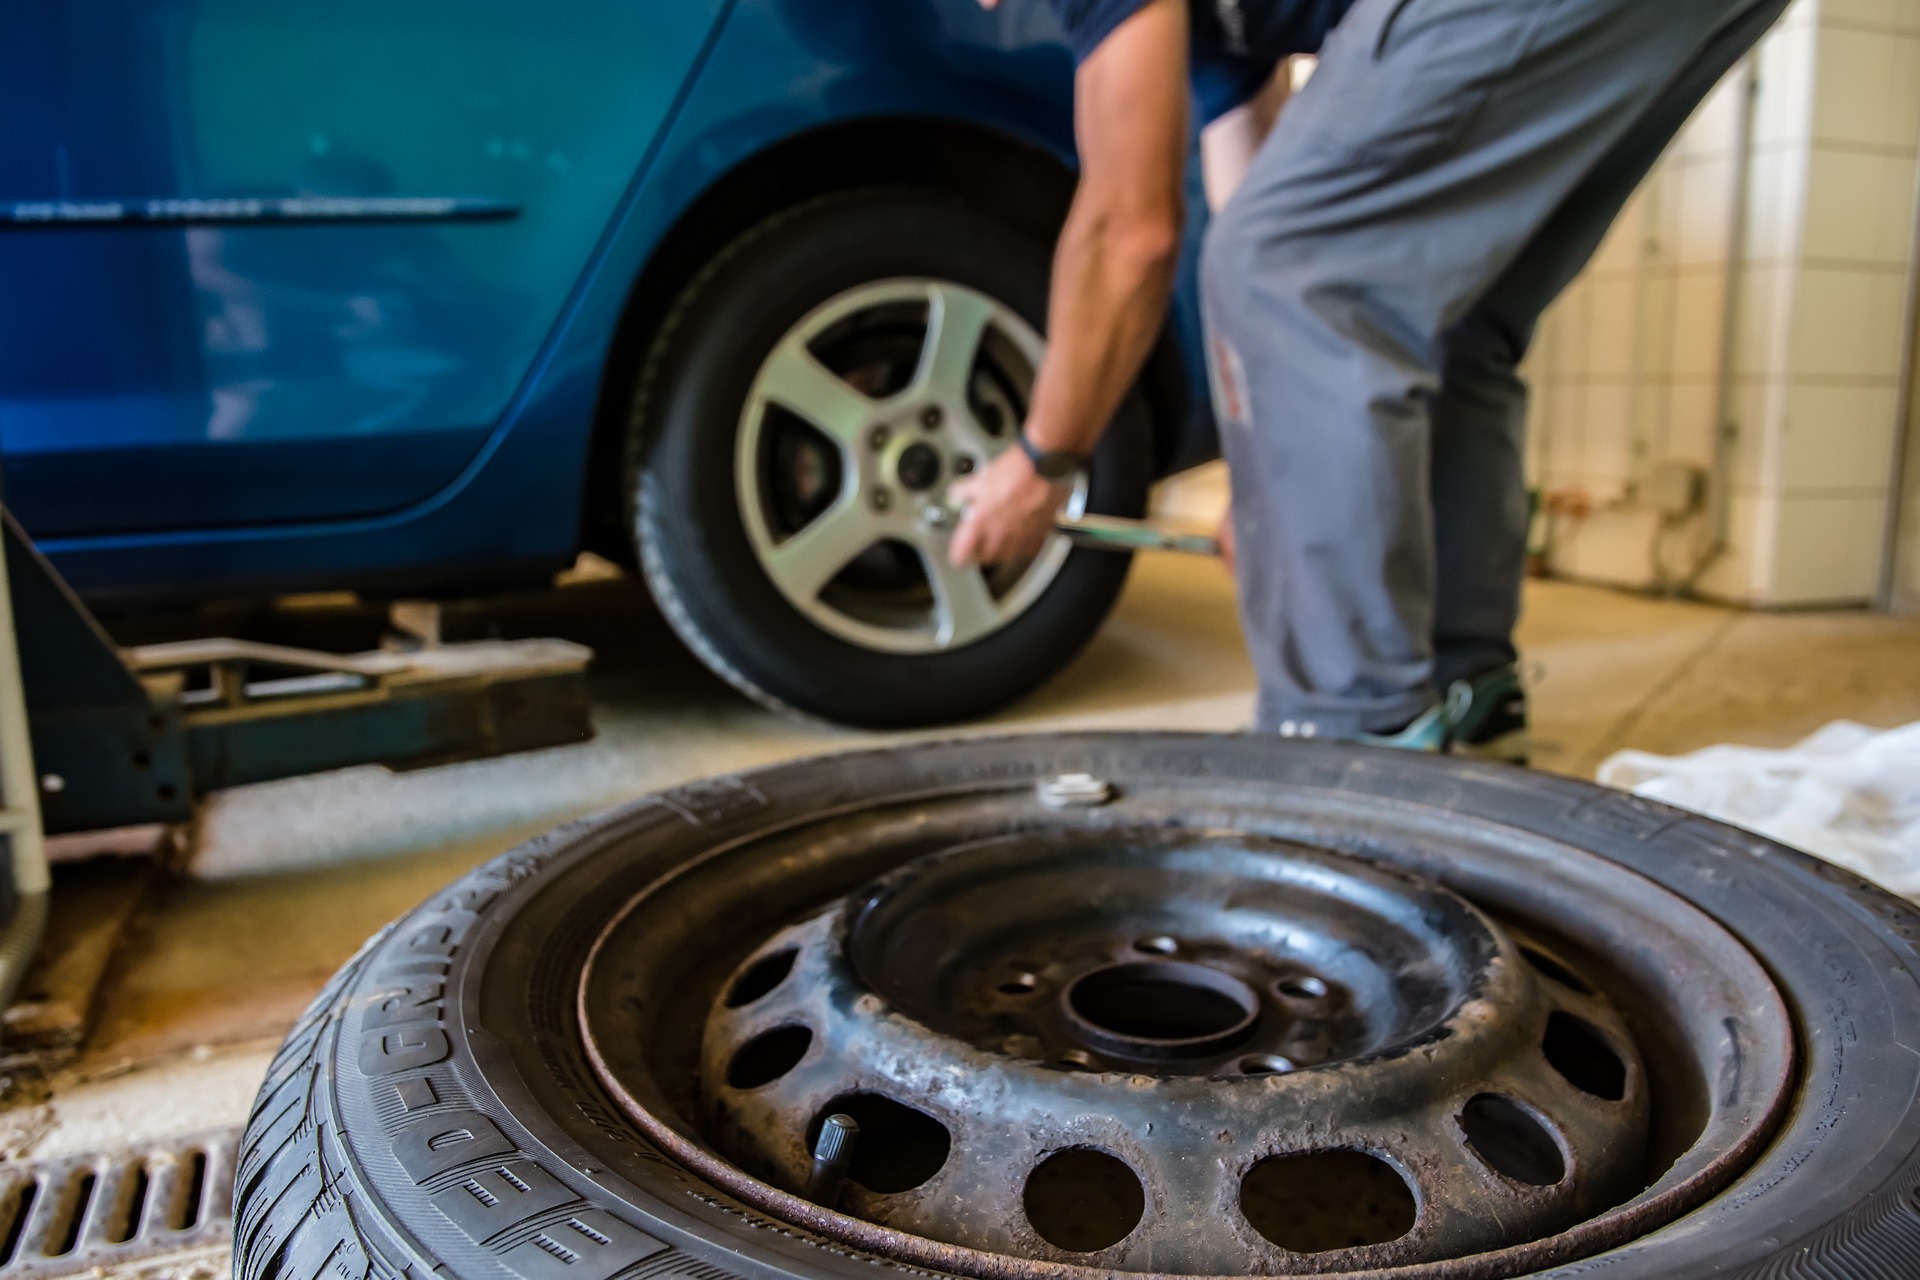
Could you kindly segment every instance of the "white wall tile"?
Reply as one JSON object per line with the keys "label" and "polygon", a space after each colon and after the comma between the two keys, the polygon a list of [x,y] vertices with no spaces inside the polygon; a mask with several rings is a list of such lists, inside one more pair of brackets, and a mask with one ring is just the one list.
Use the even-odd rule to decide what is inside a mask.
{"label": "white wall tile", "polygon": [[1665,426],[1655,457],[1665,460],[1682,461],[1705,467],[1712,461],[1718,388],[1712,381],[1674,381],[1665,388],[1666,399]]}
{"label": "white wall tile", "polygon": [[1811,24],[1784,22],[1760,42],[1757,56],[1758,78],[1754,122],[1754,141],[1761,145],[1802,140],[1809,135],[1812,116],[1815,32]]}
{"label": "white wall tile", "polygon": [[1787,390],[1787,406],[1782,425],[1783,447],[1782,478],[1788,494],[1825,490],[1885,490],[1891,479],[1897,394],[1892,382],[1884,386],[1793,386]]}
{"label": "white wall tile", "polygon": [[1822,25],[1859,26],[1879,30],[1920,34],[1920,4],[1913,0],[1821,0],[1818,20]]}
{"label": "white wall tile", "polygon": [[1734,435],[1730,448],[1732,463],[1732,483],[1736,488],[1775,492],[1781,488],[1783,444],[1783,424],[1790,387],[1782,379],[1764,379],[1738,382],[1733,389],[1730,412]]}
{"label": "white wall tile", "polygon": [[1781,502],[1776,572],[1773,581],[1772,602],[1779,604],[1845,604],[1869,602],[1877,591],[1881,564],[1885,495],[1790,495]]}
{"label": "white wall tile", "polygon": [[1735,162],[1730,156],[1696,160],[1672,168],[1668,181],[1674,208],[1670,236],[1665,248],[1670,259],[1683,266],[1724,264],[1728,256],[1732,226]]}
{"label": "white wall tile", "polygon": [[1607,375],[1622,378],[1632,371],[1636,330],[1636,291],[1634,278],[1594,280],[1589,286],[1590,308],[1588,318],[1586,370],[1589,376]]}
{"label": "white wall tile", "polygon": [[1822,26],[1818,33],[1812,100],[1811,136],[1818,140],[1891,148],[1911,154],[1920,141],[1920,37]]}
{"label": "white wall tile", "polygon": [[1784,262],[1799,254],[1809,159],[1804,145],[1780,143],[1755,151],[1750,168],[1746,256],[1749,262]]}
{"label": "white wall tile", "polygon": [[1582,443],[1578,466],[1582,474],[1597,482],[1607,482],[1608,491],[1618,491],[1632,472],[1631,440],[1634,428],[1634,388],[1625,382],[1595,382],[1584,386]]}
{"label": "white wall tile", "polygon": [[1835,150],[1817,145],[1809,153],[1803,248],[1809,258],[1846,260],[1903,266],[1910,255],[1914,231],[1913,214],[1915,167],[1914,158]]}
{"label": "white wall tile", "polygon": [[1893,378],[1899,373],[1906,287],[1903,274],[1892,269],[1840,270],[1807,265],[1799,271],[1793,329],[1792,372],[1796,378]]}
{"label": "white wall tile", "polygon": [[1676,311],[1680,278],[1670,269],[1645,272],[1638,281],[1634,296],[1633,324],[1635,375],[1642,379],[1663,379],[1671,376],[1675,359]]}
{"label": "white wall tile", "polygon": [[1736,369],[1741,377],[1783,377],[1788,369],[1796,279],[1793,269],[1786,264],[1756,264],[1742,270],[1736,343],[1737,350]]}
{"label": "white wall tile", "polygon": [[1726,276],[1721,270],[1682,273],[1675,281],[1676,292],[1672,330],[1670,370],[1675,377],[1706,378],[1718,374],[1722,356],[1721,348],[1726,299]]}
{"label": "white wall tile", "polygon": [[1698,584],[1699,591],[1709,598],[1744,604],[1761,604],[1769,602],[1774,571],[1780,502],[1777,496],[1746,491],[1733,493],[1729,506],[1728,547],[1711,565]]}

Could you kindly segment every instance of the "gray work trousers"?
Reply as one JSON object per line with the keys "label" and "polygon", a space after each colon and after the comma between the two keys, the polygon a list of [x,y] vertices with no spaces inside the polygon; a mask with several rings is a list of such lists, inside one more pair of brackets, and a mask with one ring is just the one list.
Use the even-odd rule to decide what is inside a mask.
{"label": "gray work trousers", "polygon": [[1207,237],[1201,273],[1213,396],[1231,475],[1241,616],[1260,684],[1258,729],[1334,737],[1394,729],[1421,713],[1450,681],[1512,661],[1529,515],[1522,464],[1526,392],[1516,370],[1540,313],[1586,263],[1632,191],[1697,104],[1786,7],[1780,0],[1358,0],[1327,40],[1313,79],[1290,104]]}

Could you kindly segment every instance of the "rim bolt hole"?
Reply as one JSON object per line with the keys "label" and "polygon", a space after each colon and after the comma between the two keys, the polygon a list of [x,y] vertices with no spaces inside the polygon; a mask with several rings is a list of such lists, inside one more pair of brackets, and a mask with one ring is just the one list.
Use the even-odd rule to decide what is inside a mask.
{"label": "rim bolt hole", "polygon": [[1537,971],[1553,981],[1580,994],[1590,996],[1595,994],[1593,987],[1564,964],[1540,951],[1523,945],[1519,949],[1524,959]]}
{"label": "rim bolt hole", "polygon": [[1510,1098],[1496,1094],[1479,1094],[1469,1100],[1460,1114],[1460,1124],[1471,1150],[1484,1164],[1504,1176],[1534,1188],[1558,1185],[1567,1175],[1565,1159],[1557,1142],[1542,1120]]}
{"label": "rim bolt hole", "polygon": [[1594,1027],[1570,1014],[1557,1010],[1549,1015],[1542,1043],[1542,1049],[1550,1065],[1575,1088],[1606,1101],[1620,1101],[1626,1094],[1627,1070],[1624,1062]]}
{"label": "rim bolt hole", "polygon": [[1267,1240],[1291,1252],[1309,1254],[1394,1241],[1413,1229],[1418,1216],[1418,1203],[1405,1178],[1384,1160],[1358,1150],[1325,1150],[1279,1154],[1258,1162],[1242,1179],[1239,1207],[1249,1224]]}
{"label": "rim bolt hole", "polygon": [[755,1002],[770,993],[784,981],[793,968],[797,955],[797,949],[789,947],[774,952],[755,961],[738,977],[726,998],[725,1003],[730,1008],[739,1008]]}
{"label": "rim bolt hole", "polygon": [[884,449],[891,437],[890,429],[884,425],[877,425],[870,430],[868,437],[868,443],[871,450],[878,451]]}
{"label": "rim bolt hole", "polygon": [[954,459],[954,472],[959,475],[968,475],[975,469],[975,462],[970,456],[961,456]]}
{"label": "rim bolt hole", "polygon": [[810,1029],[802,1025],[788,1024],[760,1033],[736,1050],[728,1065],[726,1079],[730,1087],[741,1090],[755,1089],[779,1079],[793,1069],[805,1055],[813,1039]]}
{"label": "rim bolt hole", "polygon": [[1289,1059],[1280,1055],[1256,1054],[1241,1058],[1235,1066],[1242,1076],[1264,1076],[1282,1074],[1293,1071],[1296,1065]]}
{"label": "rim bolt hole", "polygon": [[1031,973],[1022,973],[999,985],[998,989],[1001,994],[1012,996],[1020,996],[1032,994],[1037,988],[1039,984],[1037,976]]}
{"label": "rim bolt hole", "polygon": [[873,509],[878,512],[885,512],[891,507],[891,496],[885,488],[875,488],[870,494],[870,503]]}
{"label": "rim bolt hole", "polygon": [[1094,1253],[1114,1246],[1131,1234],[1145,1215],[1145,1192],[1139,1178],[1125,1162],[1104,1151],[1084,1147],[1061,1150],[1043,1159],[1028,1176],[1022,1198],[1028,1222],[1040,1237],[1061,1250],[1073,1253]]}
{"label": "rim bolt hole", "polygon": [[1050,1065],[1062,1070],[1075,1071],[1092,1071],[1098,1069],[1092,1056],[1084,1051],[1075,1049],[1066,1051],[1052,1060]]}
{"label": "rim bolt hole", "polygon": [[930,406],[922,412],[920,421],[923,428],[929,430],[937,429],[942,425],[943,417],[942,410],[937,406]]}
{"label": "rim bolt hole", "polygon": [[1177,954],[1180,949],[1180,943],[1174,938],[1167,935],[1155,935],[1137,939],[1133,945],[1135,950],[1146,954],[1166,956]]}
{"label": "rim bolt hole", "polygon": [[1328,984],[1320,978],[1310,975],[1303,975],[1282,979],[1275,984],[1275,989],[1282,998],[1297,1001],[1316,1001],[1325,999],[1329,993]]}

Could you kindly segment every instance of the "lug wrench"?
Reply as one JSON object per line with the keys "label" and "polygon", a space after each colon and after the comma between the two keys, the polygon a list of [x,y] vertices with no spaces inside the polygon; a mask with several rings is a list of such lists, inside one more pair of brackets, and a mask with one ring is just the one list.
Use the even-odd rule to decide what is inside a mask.
{"label": "lug wrench", "polygon": [[[1102,515],[1087,514],[1078,516],[1061,516],[1055,519],[1055,528],[1078,546],[1099,550],[1128,552],[1144,550],[1160,550],[1214,557],[1221,556],[1221,546],[1217,537],[1206,533],[1171,530],[1150,521]],[[924,515],[929,523],[940,525],[956,523],[965,509],[957,505],[928,506]]]}

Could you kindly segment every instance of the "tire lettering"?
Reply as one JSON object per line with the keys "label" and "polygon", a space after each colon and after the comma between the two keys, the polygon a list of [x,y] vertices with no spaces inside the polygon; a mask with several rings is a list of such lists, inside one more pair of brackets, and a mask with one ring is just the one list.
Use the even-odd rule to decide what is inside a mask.
{"label": "tire lettering", "polygon": [[394,1030],[371,1032],[361,1039],[357,1065],[362,1075],[377,1078],[391,1075],[444,1061],[450,1055],[451,1045],[445,1033],[435,1027],[407,1027]]}
{"label": "tire lettering", "polygon": [[439,1022],[441,1017],[440,1001],[444,991],[444,983],[436,978],[416,978],[376,992],[371,997],[372,1005],[363,1012],[361,1027],[367,1031],[406,1022],[426,1021]]}
{"label": "tire lettering", "polygon": [[395,1092],[403,1111],[418,1111],[435,1104],[438,1099],[429,1078],[423,1076],[411,1078],[397,1082],[395,1086]]}
{"label": "tire lettering", "polygon": [[460,1109],[421,1118],[396,1130],[391,1137],[391,1150],[396,1159],[417,1184],[465,1163],[516,1154],[512,1145],[491,1120],[476,1111]]}

